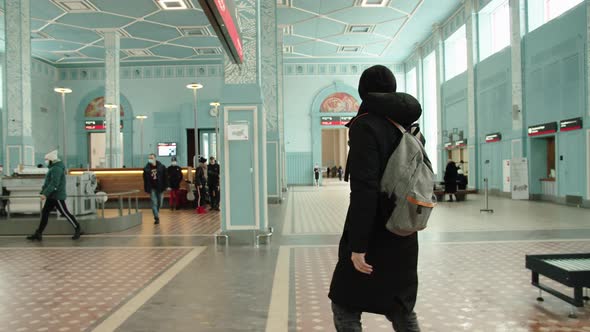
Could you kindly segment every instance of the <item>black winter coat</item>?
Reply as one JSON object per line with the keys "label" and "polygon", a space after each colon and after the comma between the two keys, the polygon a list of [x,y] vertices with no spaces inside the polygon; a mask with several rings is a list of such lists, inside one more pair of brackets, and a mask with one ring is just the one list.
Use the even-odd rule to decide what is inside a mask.
{"label": "black winter coat", "polygon": [[207,177],[208,185],[211,187],[215,187],[220,185],[220,166],[217,162],[213,165],[211,164],[207,165]]}
{"label": "black winter coat", "polygon": [[[334,273],[329,295],[330,299],[336,304],[360,311],[387,315],[401,309],[412,311],[416,301],[418,281],[417,275],[418,243],[417,233],[403,238],[385,229],[385,224],[394,207],[392,202],[384,195],[380,193],[380,181],[388,160],[401,139],[401,132],[389,121],[387,117],[407,127],[417,120],[421,114],[420,105],[416,99],[406,94],[390,93],[373,93],[365,97],[359,111],[359,116],[351,121],[349,134],[350,146],[346,172],[350,174],[350,203],[344,229],[339,246],[339,259]],[[366,262],[373,266],[373,273],[369,275],[362,274],[355,269],[351,260],[351,252],[366,253]]]}
{"label": "black winter coat", "polygon": [[173,189],[179,189],[180,187],[180,183],[182,182],[183,178],[182,171],[181,167],[172,165],[167,168],[168,184],[168,186]]}
{"label": "black winter coat", "polygon": [[156,189],[158,192],[162,192],[166,190],[167,186],[167,181],[166,168],[160,161],[156,161],[155,175],[157,180],[156,183],[156,188],[152,188],[152,171],[151,166],[148,162],[144,168],[143,176],[144,184],[144,190],[146,193],[150,193],[152,189]]}
{"label": "black winter coat", "polygon": [[445,185],[445,193],[451,193],[453,194],[457,192],[458,182],[458,171],[457,167],[453,164],[448,164],[450,165],[447,165],[444,177]]}

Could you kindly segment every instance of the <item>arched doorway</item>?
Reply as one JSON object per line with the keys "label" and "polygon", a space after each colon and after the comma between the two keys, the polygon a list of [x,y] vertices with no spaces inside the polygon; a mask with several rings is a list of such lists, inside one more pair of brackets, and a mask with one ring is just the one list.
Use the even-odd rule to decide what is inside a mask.
{"label": "arched doorway", "polygon": [[[76,120],[77,126],[77,142],[78,160],[79,166],[84,167],[99,168],[104,167],[104,160],[105,144],[105,125],[104,89],[98,89],[84,96],[78,107]],[[120,101],[121,137],[123,144],[123,164],[127,167],[133,167],[133,151],[133,112],[130,104],[126,97],[121,94]]]}
{"label": "arched doorway", "polygon": [[348,150],[348,130],[345,126],[358,112],[360,99],[356,90],[350,86],[340,82],[334,82],[333,84],[320,91],[316,96],[312,105],[312,146],[313,164],[319,164],[323,169],[341,166],[345,167]]}

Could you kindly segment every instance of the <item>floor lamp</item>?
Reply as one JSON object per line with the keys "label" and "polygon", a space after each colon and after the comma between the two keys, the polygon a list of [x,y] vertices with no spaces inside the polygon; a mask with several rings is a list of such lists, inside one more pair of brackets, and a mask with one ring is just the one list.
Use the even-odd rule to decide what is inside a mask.
{"label": "floor lamp", "polygon": [[198,139],[197,108],[197,90],[203,88],[203,85],[198,83],[191,83],[186,86],[187,88],[192,90],[193,92],[193,100],[194,122],[194,148],[195,152],[193,166],[196,168],[198,164],[197,156],[198,146]]}
{"label": "floor lamp", "polygon": [[62,123],[63,127],[62,132],[62,136],[63,144],[62,149],[63,161],[67,171],[68,168],[67,151],[66,145],[67,143],[66,136],[67,131],[66,128],[66,114],[65,95],[73,92],[72,91],[71,89],[62,87],[57,87],[59,88],[54,88],[54,91],[60,94],[61,94],[62,110]]}

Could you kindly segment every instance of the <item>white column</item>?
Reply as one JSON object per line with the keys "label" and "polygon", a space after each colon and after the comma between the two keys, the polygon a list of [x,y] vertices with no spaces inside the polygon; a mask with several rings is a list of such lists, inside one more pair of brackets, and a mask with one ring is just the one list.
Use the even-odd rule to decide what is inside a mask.
{"label": "white column", "polygon": [[34,165],[34,151],[32,133],[31,94],[31,56],[30,27],[30,0],[5,0],[6,34],[6,98],[7,116],[4,131],[6,132],[5,149],[5,173],[10,173],[18,164]]}
{"label": "white column", "polygon": [[[522,129],[523,124],[522,121],[523,99],[522,82],[522,62],[521,41],[526,28],[524,16],[524,1],[518,0],[509,0],[510,7],[511,27],[511,70],[512,92],[512,104],[513,116],[512,118],[513,130],[517,131]],[[590,6],[588,10],[590,14]]]}
{"label": "white column", "polygon": [[107,126],[106,131],[106,153],[107,167],[116,168],[122,167],[122,144],[120,134],[120,96],[119,83],[120,85],[119,68],[120,39],[117,31],[107,31],[104,36],[105,50],[105,104],[113,104],[119,107],[111,111],[106,110],[106,121]]}
{"label": "white column", "polygon": [[477,25],[477,0],[465,0],[465,10],[466,20],[465,25],[466,29],[467,51],[467,100],[468,122],[468,134],[467,132],[468,142],[469,160],[473,161],[469,165],[469,177],[468,181],[470,185],[477,185],[477,181],[478,177],[476,163],[478,159],[475,147],[477,143],[476,128],[476,113],[475,90],[475,64],[478,60]]}
{"label": "white column", "polygon": [[444,143],[442,132],[443,134],[443,109],[442,90],[441,88],[444,81],[444,45],[442,35],[442,30],[440,26],[436,25],[433,28],[433,33],[436,39],[435,55],[436,61],[436,85],[437,83],[436,92],[437,114],[437,123],[438,149],[439,153],[438,154],[439,159],[437,172],[440,180],[442,180],[443,166],[443,154],[445,150],[443,147]]}
{"label": "white column", "polygon": [[[422,47],[417,46],[415,50],[417,60],[416,67],[416,88],[417,94],[416,99],[419,100],[420,104],[424,106],[424,101],[423,68],[423,51]],[[425,118],[424,113],[421,117],[419,122],[421,130],[424,130],[425,126]]]}

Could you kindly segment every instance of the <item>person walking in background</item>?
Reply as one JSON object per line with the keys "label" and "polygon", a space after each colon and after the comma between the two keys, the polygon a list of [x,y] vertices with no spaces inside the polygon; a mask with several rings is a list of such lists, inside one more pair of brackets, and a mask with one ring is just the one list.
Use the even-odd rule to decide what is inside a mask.
{"label": "person walking in background", "polygon": [[342,166],[339,166],[337,171],[338,175],[339,181],[342,181],[343,179],[343,170]]}
{"label": "person walking in background", "polygon": [[468,179],[464,172],[460,167],[457,171],[457,177],[458,189],[461,190],[466,190],[468,182]]}
{"label": "person walking in background", "polygon": [[172,157],[171,161],[171,165],[167,168],[168,184],[170,191],[169,203],[171,211],[178,208],[180,197],[180,184],[183,180],[182,169],[178,166],[176,157]]}
{"label": "person walking in background", "polygon": [[314,174],[315,184],[315,186],[319,187],[319,183],[320,173],[321,171],[319,165],[316,163],[313,170]]}
{"label": "person walking in background", "polygon": [[326,170],[327,174],[326,172],[327,178],[330,178],[331,172],[331,168],[328,166]]}
{"label": "person walking in background", "polygon": [[196,199],[197,205],[196,213],[201,214],[205,214],[206,212],[205,205],[204,207],[206,201],[205,196],[206,188],[207,184],[206,165],[207,159],[199,156],[199,164],[196,170],[196,176],[195,180],[197,195]]}
{"label": "person walking in background", "polygon": [[154,220],[154,224],[158,225],[160,220],[159,215],[159,211],[162,204],[162,193],[167,189],[167,184],[166,167],[161,162],[156,159],[156,155],[152,153],[148,158],[148,162],[144,168],[143,174],[144,186],[144,191],[150,195]]}
{"label": "person walking in background", "polygon": [[67,198],[66,189],[66,173],[65,166],[58,157],[58,151],[54,150],[45,156],[45,162],[49,169],[45,177],[45,181],[40,192],[41,198],[45,203],[42,210],[40,223],[35,233],[27,237],[28,240],[35,241],[42,241],[42,235],[47,225],[50,212],[56,207],[59,213],[67,219],[74,229],[73,241],[79,239],[81,235],[81,228],[77,220],[69,211],[66,205],[65,199]]}
{"label": "person walking in background", "polygon": [[447,164],[444,177],[445,187],[445,194],[449,194],[449,198],[450,202],[454,201],[453,196],[454,194],[456,199],[457,188],[457,183],[458,169],[454,161],[450,160]]}
{"label": "person walking in background", "polygon": [[385,315],[397,332],[420,332],[414,308],[417,296],[418,278],[417,270],[418,256],[418,233],[400,237],[386,229],[385,225],[395,207],[393,201],[380,191],[380,182],[388,161],[400,141],[402,133],[392,121],[407,129],[422,115],[420,103],[411,95],[396,93],[396,82],[393,73],[384,66],[373,66],[364,71],[359,82],[359,94],[362,100],[358,115],[349,124],[350,147],[346,172],[350,177],[350,202],[339,247],[338,262],[334,272],[329,294],[332,304],[334,324],[338,332],[362,332],[361,316],[363,312]]}
{"label": "person walking in background", "polygon": [[207,167],[208,180],[209,190],[209,194],[211,202],[211,209],[214,210],[219,211],[220,199],[220,165],[216,161],[215,157],[211,156],[209,161],[209,165]]}

